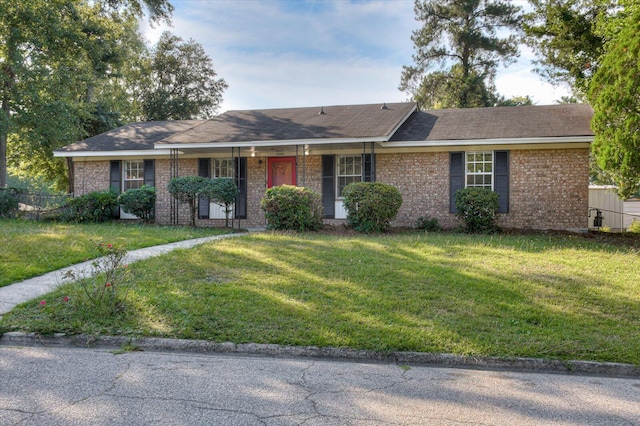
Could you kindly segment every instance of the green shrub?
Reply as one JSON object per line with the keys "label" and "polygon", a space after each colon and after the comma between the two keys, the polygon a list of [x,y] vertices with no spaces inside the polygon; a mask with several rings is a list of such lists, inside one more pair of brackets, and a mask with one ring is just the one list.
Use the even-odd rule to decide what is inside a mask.
{"label": "green shrub", "polygon": [[390,226],[390,222],[395,218],[402,203],[402,197],[399,191],[394,187],[390,185],[376,182],[357,182],[347,185],[343,190],[343,200],[345,208],[347,211],[347,219],[349,223],[356,231],[369,233],[372,232],[380,232],[385,230]]}
{"label": "green shrub", "polygon": [[16,190],[9,188],[0,188],[0,218],[10,218],[14,217],[19,208],[19,204],[18,199],[16,195]]}
{"label": "green shrub", "polygon": [[465,224],[465,231],[469,233],[489,233],[497,231],[496,219],[496,215],[498,208],[498,194],[486,188],[470,187],[456,191],[455,196],[455,203],[457,210],[457,216],[462,219]]}
{"label": "green shrub", "polygon": [[309,188],[286,185],[268,188],[264,196],[261,201],[261,207],[265,214],[268,225],[268,229],[281,230],[313,231],[321,229],[323,225],[322,221],[323,211],[320,195]]}
{"label": "green shrub", "polygon": [[153,220],[153,215],[156,199],[156,188],[145,185],[138,189],[130,189],[120,195],[119,202],[124,212],[131,214],[136,215],[146,223],[151,223]]}
{"label": "green shrub", "polygon": [[191,216],[191,224],[194,228],[196,224],[197,204],[200,194],[206,190],[211,181],[209,178],[197,176],[185,176],[172,179],[167,186],[169,193],[180,202],[188,204],[190,208]]}
{"label": "green shrub", "polygon": [[432,218],[428,216],[422,216],[418,218],[416,224],[416,228],[426,231],[433,232],[440,231],[441,229],[437,218]]}
{"label": "green shrub", "polygon": [[83,223],[89,222],[94,223],[105,222],[113,219],[114,213],[118,207],[118,197],[116,193],[112,191],[96,191],[71,199],[68,205],[68,220]]}
{"label": "green shrub", "polygon": [[230,205],[234,204],[239,194],[239,190],[233,179],[229,178],[217,178],[213,179],[210,179],[209,183],[204,187],[201,195],[214,202],[225,206],[225,226],[229,227],[229,214],[231,211]]}
{"label": "green shrub", "polygon": [[640,233],[640,220],[634,219],[630,225],[628,231],[634,233]]}

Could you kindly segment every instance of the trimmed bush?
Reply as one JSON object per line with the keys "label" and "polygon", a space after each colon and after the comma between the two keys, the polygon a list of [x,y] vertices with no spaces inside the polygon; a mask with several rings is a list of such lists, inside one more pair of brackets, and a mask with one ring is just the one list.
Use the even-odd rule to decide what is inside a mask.
{"label": "trimmed bush", "polygon": [[469,233],[489,233],[497,231],[496,218],[496,214],[499,206],[497,193],[487,188],[471,187],[456,191],[455,196],[455,203],[457,210],[456,215],[464,221],[465,225],[465,231]]}
{"label": "trimmed bush", "polygon": [[640,220],[636,219],[633,219],[633,220],[629,227],[629,232],[636,233],[640,233]]}
{"label": "trimmed bush", "polygon": [[211,180],[205,177],[195,176],[185,176],[172,179],[167,186],[169,193],[180,202],[190,204],[191,222],[192,227],[196,226],[197,203],[200,195],[207,187],[210,184]]}
{"label": "trimmed bush", "polygon": [[229,214],[231,211],[231,205],[234,204],[239,194],[239,190],[233,179],[229,178],[214,178],[205,186],[201,194],[202,196],[214,202],[225,206],[225,226],[229,227]]}
{"label": "trimmed bush", "polygon": [[0,188],[0,218],[13,218],[19,209],[19,203],[16,194],[15,190],[8,188]]}
{"label": "trimmed bush", "polygon": [[130,189],[120,195],[119,200],[122,209],[127,213],[135,215],[142,219],[144,223],[151,223],[153,220],[153,215],[156,199],[156,188],[145,185],[138,189]]}
{"label": "trimmed bush", "polygon": [[113,219],[114,213],[118,207],[118,197],[116,193],[112,191],[95,191],[76,198],[71,199],[68,205],[68,219],[75,222],[84,223],[88,222],[93,223],[105,222]]}
{"label": "trimmed bush", "polygon": [[267,189],[264,196],[261,201],[261,207],[264,212],[268,223],[267,228],[277,230],[315,231],[321,229],[323,225],[322,221],[323,211],[320,195],[314,191],[308,188],[288,185],[283,185]]}
{"label": "trimmed bush", "polygon": [[377,182],[358,182],[347,185],[342,192],[344,205],[347,212],[347,219],[349,223],[356,231],[368,233],[373,232],[381,232],[385,230],[390,226],[390,222],[395,218],[402,203],[402,197],[399,191],[394,187],[390,185]]}
{"label": "trimmed bush", "polygon": [[436,232],[442,230],[439,224],[437,218],[432,218],[428,216],[422,216],[418,218],[416,224],[416,228],[422,230],[432,232]]}

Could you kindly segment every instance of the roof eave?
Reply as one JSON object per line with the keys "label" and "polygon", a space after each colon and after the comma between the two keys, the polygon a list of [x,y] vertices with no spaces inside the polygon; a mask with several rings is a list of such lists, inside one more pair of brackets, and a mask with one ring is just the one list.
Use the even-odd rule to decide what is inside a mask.
{"label": "roof eave", "polygon": [[123,157],[153,155],[153,156],[162,155],[170,155],[170,149],[162,150],[148,149],[146,150],[129,150],[107,151],[71,151],[67,152],[61,151],[53,151],[53,157]]}

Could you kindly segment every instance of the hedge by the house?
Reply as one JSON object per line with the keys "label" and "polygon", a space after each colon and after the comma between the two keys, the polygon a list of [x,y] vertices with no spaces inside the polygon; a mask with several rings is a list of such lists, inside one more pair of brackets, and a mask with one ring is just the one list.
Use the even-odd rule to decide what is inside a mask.
{"label": "hedge by the house", "polygon": [[396,216],[402,203],[402,197],[398,189],[391,185],[378,182],[356,182],[348,185],[344,188],[342,193],[344,205],[347,212],[347,219],[349,223],[356,231],[368,233],[373,232],[381,232],[387,229],[390,225],[390,223]]}
{"label": "hedge by the house", "polygon": [[261,201],[261,207],[265,214],[268,229],[278,230],[315,231],[321,229],[323,225],[322,221],[323,211],[321,196],[317,193],[309,188],[286,185],[268,188],[264,196]]}

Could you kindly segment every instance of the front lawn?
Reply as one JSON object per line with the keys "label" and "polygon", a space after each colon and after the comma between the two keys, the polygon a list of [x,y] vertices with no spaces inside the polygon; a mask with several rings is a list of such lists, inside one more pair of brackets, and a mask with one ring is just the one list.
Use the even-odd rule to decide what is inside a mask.
{"label": "front lawn", "polygon": [[142,226],[138,224],[115,223],[101,224],[63,224],[0,219],[0,287],[77,263],[82,262],[95,255],[95,246],[100,243],[112,243],[123,244],[130,250],[166,243],[228,232],[222,229],[196,229],[181,227]]}
{"label": "front lawn", "polygon": [[137,282],[129,295],[127,310],[112,321],[72,306],[78,288],[68,285],[45,297],[46,308],[34,301],[17,308],[0,321],[0,332],[17,330],[50,333],[55,332],[170,337],[224,341],[343,347],[381,351],[396,350],[495,356],[514,356],[607,361],[640,364],[640,258],[638,249],[614,246],[576,236],[473,236],[446,233],[369,236],[288,235],[265,233],[209,243],[190,250],[179,251],[131,265]]}

